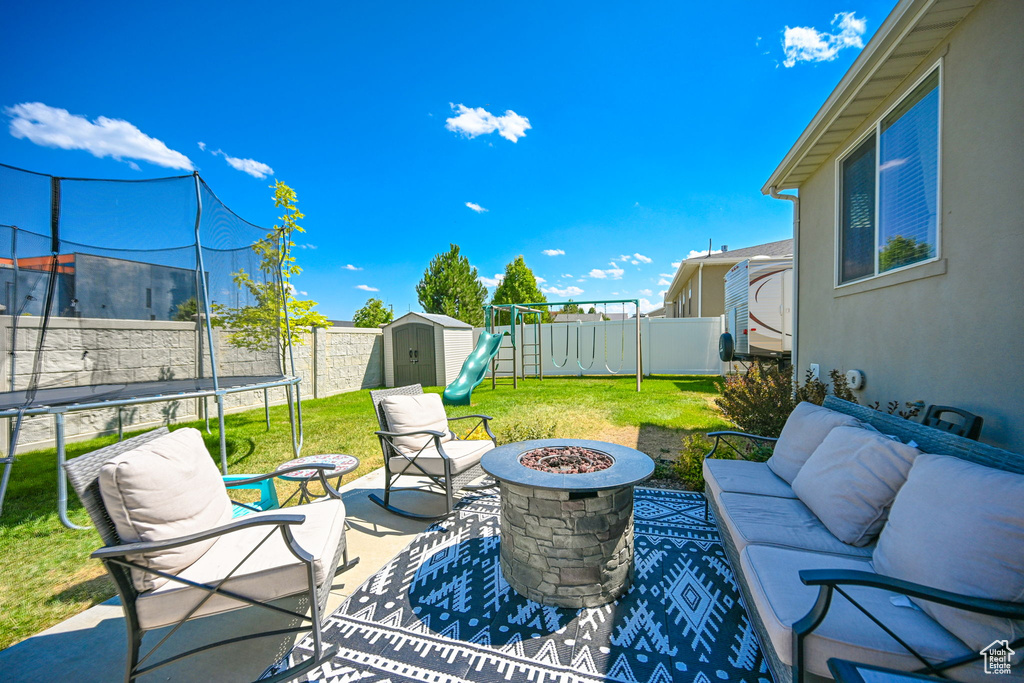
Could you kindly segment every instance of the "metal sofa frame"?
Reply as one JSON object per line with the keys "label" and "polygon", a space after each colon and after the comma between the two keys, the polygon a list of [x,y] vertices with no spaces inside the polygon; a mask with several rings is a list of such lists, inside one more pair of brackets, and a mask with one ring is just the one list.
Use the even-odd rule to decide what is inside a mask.
{"label": "metal sofa frame", "polygon": [[[442,518],[450,514],[454,506],[454,493],[463,489],[474,491],[491,488],[497,484],[492,481],[486,481],[478,485],[469,484],[485,475],[479,464],[461,473],[453,475],[451,458],[445,453],[441,439],[446,435],[439,431],[427,430],[404,433],[391,432],[382,403],[383,399],[390,396],[416,396],[424,393],[420,384],[389,389],[370,391],[371,398],[380,428],[375,433],[379,439],[384,459],[385,483],[383,499],[375,494],[368,495],[371,501],[389,511],[408,518],[429,520]],[[416,491],[446,496],[446,511],[436,515],[419,514],[392,505],[390,501],[391,494],[398,491]],[[432,447],[443,457],[444,475],[435,475],[425,472],[417,461],[421,454]],[[415,453],[407,455],[396,448],[393,438],[420,435],[432,437]],[[481,427],[496,447],[496,439],[489,426],[490,416],[476,414],[447,418],[448,423],[475,418],[480,421],[466,436],[471,436]],[[393,484],[400,476],[413,476],[429,479],[428,483],[415,486],[397,487]],[[392,461],[402,463],[400,468],[393,466]],[[449,430],[452,437],[461,440],[455,433]],[[396,469],[399,473],[393,474]]]}
{"label": "metal sofa frame", "polygon": [[[879,619],[851,597],[844,587],[857,586],[876,588],[893,592],[917,599],[954,607],[975,613],[1012,619],[1024,619],[1024,603],[992,600],[959,594],[867,572],[848,570],[801,570],[799,576],[804,585],[820,587],[812,610],[793,624],[793,667],[783,663],[772,643],[765,625],[756,609],[740,561],[739,553],[728,533],[721,533],[723,546],[737,579],[737,584],[749,617],[770,667],[777,681],[800,683],[806,681],[829,680],[805,671],[805,640],[825,619],[835,593],[839,593],[917,659],[922,666],[914,672],[941,677],[949,670],[982,658],[980,653],[957,657],[938,663],[929,662]],[[1024,475],[1024,456],[847,401],[829,395],[824,402],[825,407],[857,418],[884,433],[898,437],[904,441],[915,440],[923,452],[949,455],[986,466]],[[778,439],[737,432],[722,431],[709,433],[715,440],[714,448],[704,457],[711,457],[723,443],[743,460],[746,450],[735,445],[736,438],[758,445],[774,444]],[[705,496],[705,515],[709,505],[716,520],[721,516],[715,501]],[[1009,644],[1011,648],[1024,647],[1024,636]]]}

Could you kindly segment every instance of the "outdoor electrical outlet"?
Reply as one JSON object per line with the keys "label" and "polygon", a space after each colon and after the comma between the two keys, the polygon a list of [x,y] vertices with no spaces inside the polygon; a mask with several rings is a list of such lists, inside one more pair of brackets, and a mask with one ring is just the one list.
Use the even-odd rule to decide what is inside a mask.
{"label": "outdoor electrical outlet", "polygon": [[820,369],[819,364],[815,363],[809,364],[809,367],[812,375],[812,379],[817,380],[819,379]]}

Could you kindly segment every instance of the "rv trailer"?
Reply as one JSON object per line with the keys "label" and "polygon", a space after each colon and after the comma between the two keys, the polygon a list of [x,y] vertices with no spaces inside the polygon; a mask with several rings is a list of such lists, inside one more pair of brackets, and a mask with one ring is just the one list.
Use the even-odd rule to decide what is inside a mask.
{"label": "rv trailer", "polygon": [[772,258],[756,257],[736,264],[725,276],[725,306],[726,332],[720,341],[720,355],[724,361],[764,358],[789,358],[792,348],[793,258]]}

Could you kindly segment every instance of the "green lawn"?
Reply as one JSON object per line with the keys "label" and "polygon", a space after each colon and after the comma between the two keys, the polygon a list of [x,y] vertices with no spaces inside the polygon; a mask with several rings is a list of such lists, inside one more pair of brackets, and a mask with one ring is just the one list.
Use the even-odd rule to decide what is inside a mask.
{"label": "green lawn", "polygon": [[[729,426],[710,404],[721,390],[719,377],[661,377],[645,379],[642,393],[636,394],[634,376],[605,378],[553,378],[520,382],[518,391],[504,385],[492,390],[487,381],[473,393],[473,407],[448,408],[450,416],[481,412],[496,418],[492,424],[501,442],[546,436],[592,438],[630,445],[656,457],[678,452],[683,436],[694,431],[704,432]],[[114,589],[100,563],[87,558],[100,542],[93,531],[70,531],[61,526],[56,515],[55,451],[51,449],[20,455],[12,471],[10,488],[0,521],[0,649],[13,644],[114,595]],[[303,454],[342,452],[361,457],[362,466],[345,481],[364,474],[383,465],[368,390],[303,402],[305,437]],[[292,458],[287,410],[282,406],[271,409],[272,428],[267,432],[262,408],[226,417],[230,473],[263,473]],[[69,458],[113,442],[113,437],[68,444]],[[88,517],[75,498],[69,515],[74,522],[87,525]],[[215,420],[213,433],[205,436],[211,454],[219,453]],[[201,422],[184,425],[202,428]],[[279,494],[289,493],[279,485]]]}

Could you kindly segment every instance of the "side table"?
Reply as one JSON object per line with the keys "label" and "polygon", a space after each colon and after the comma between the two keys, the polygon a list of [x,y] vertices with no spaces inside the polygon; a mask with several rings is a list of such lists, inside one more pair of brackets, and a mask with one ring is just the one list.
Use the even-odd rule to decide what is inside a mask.
{"label": "side table", "polygon": [[[335,488],[340,488],[342,477],[358,468],[361,460],[354,456],[343,454],[323,454],[302,457],[281,464],[277,469],[278,470],[305,464],[329,464],[334,465],[334,469],[322,471],[326,479],[338,478]],[[299,505],[315,500],[308,490],[309,483],[319,480],[319,470],[310,468],[290,472],[279,476],[282,480],[298,482],[299,488],[297,492],[299,496]],[[284,502],[289,502],[295,493]],[[329,492],[325,491],[325,495]]]}

